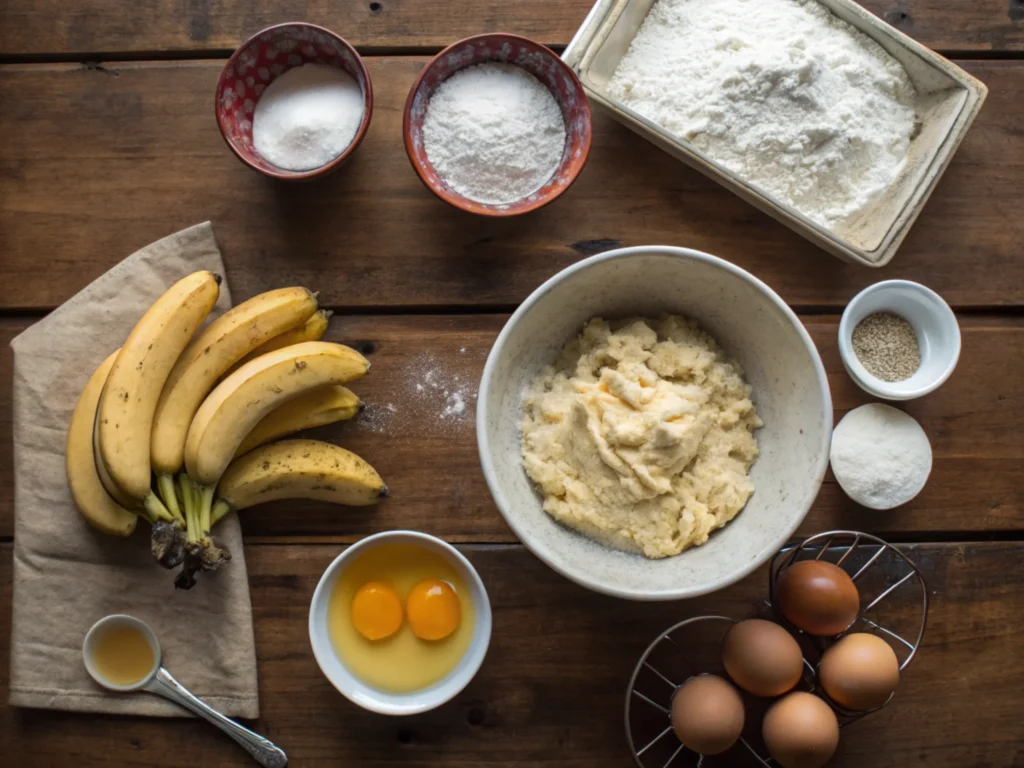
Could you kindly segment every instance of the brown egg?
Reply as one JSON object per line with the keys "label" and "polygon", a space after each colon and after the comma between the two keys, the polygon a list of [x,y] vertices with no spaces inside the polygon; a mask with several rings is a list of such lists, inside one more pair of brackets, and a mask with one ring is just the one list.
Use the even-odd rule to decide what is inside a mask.
{"label": "brown egg", "polygon": [[770,754],[782,768],[820,768],[832,757],[838,744],[839,736],[839,727],[837,719],[831,707],[819,697],[805,692],[793,692],[781,699],[768,710],[763,721],[763,737]]}
{"label": "brown egg", "polygon": [[732,685],[722,678],[714,675],[700,675],[689,679],[677,690],[672,701],[671,712],[672,727],[677,737],[690,749],[701,754],[710,755],[720,754],[734,745],[742,732],[745,717],[743,704],[740,695]]}
{"label": "brown egg", "polygon": [[759,619],[750,619],[734,625],[725,636],[722,653],[723,663],[728,674],[739,687],[756,696],[767,697],[779,696],[793,688],[801,678],[803,670],[802,652],[797,642],[787,630],[776,623]]}
{"label": "brown egg", "polygon": [[830,698],[841,706],[856,710],[872,709],[885,703],[898,684],[900,676],[898,660],[894,651],[886,641],[876,635],[865,633],[854,633],[844,637],[826,651],[821,661],[818,674],[822,686]]}
{"label": "brown egg", "polygon": [[778,578],[776,586],[777,607],[785,618],[795,626],[813,635],[826,636],[839,634],[848,628],[857,617],[860,606],[859,594],[851,577],[840,567],[823,561],[806,560],[798,562],[783,570]]}

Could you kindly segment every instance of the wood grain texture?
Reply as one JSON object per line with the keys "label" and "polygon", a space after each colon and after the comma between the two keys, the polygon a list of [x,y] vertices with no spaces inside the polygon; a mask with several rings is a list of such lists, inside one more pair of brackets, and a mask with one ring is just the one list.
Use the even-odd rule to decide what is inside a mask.
{"label": "wood grain texture", "polygon": [[[221,51],[235,48],[241,41],[267,25],[300,19],[326,26],[362,48],[397,48],[440,49],[463,37],[484,32],[503,31],[525,35],[549,45],[567,45],[591,7],[594,0],[571,0],[555,3],[544,0],[522,0],[513,4],[492,0],[453,3],[442,0],[359,0],[341,3],[311,2],[292,0],[262,4],[244,0],[163,0],[126,4],[111,0],[79,0],[73,4],[57,0],[9,0],[0,7],[0,54],[17,55],[130,52],[186,52]],[[1024,12],[1018,0],[864,0],[863,5],[908,35],[933,48],[946,51],[1014,51],[1024,49]]]}
{"label": "wood grain texture", "polygon": [[[343,699],[321,675],[311,654],[307,633],[308,603],[319,576],[339,550],[336,546],[258,546],[246,547],[255,626],[262,712],[254,727],[283,746],[295,768],[344,765],[461,767],[476,766],[559,766],[563,768],[621,768],[630,763],[622,729],[623,698],[632,664],[655,634],[686,617],[711,612],[742,618],[753,614],[767,591],[763,570],[727,590],[694,601],[659,604],[630,603],[593,594],[561,578],[519,547],[464,547],[486,582],[495,612],[491,648],[480,674],[460,696],[434,712],[403,719],[369,715]],[[1019,703],[1024,674],[1018,643],[1024,629],[1024,543],[920,544],[906,549],[922,570],[934,597],[921,654],[906,671],[890,707],[844,729],[835,766],[1012,766],[1024,759]],[[0,736],[6,764],[39,768],[72,764],[82,768],[111,764],[157,768],[188,765],[249,766],[246,755],[216,730],[200,722],[90,716],[0,707]],[[0,634],[9,636],[11,544],[3,544],[0,555]],[[0,695],[6,701],[7,643],[0,644]],[[164,659],[173,672],[175,659]]]}
{"label": "wood grain texture", "polygon": [[[837,418],[868,399],[844,373],[835,344],[837,312],[862,286],[900,276],[928,284],[962,311],[963,352],[957,372],[937,393],[902,406],[923,424],[935,451],[934,472],[921,497],[895,512],[871,512],[851,503],[829,475],[799,534],[842,526],[910,542],[931,538],[1020,538],[1024,521],[1024,308],[1024,184],[1024,0],[864,0],[864,6],[927,46],[973,59],[960,64],[990,87],[989,101],[893,264],[879,272],[840,263],[596,111],[590,164],[572,190],[546,210],[515,221],[488,221],[459,213],[432,198],[412,171],[401,146],[401,107],[425,56],[466,35],[501,29],[561,47],[572,37],[593,1],[385,0],[352,2],[157,0],[127,4],[113,0],[8,0],[0,3],[0,60],[65,61],[209,56],[215,60],[116,64],[0,64],[0,528],[0,540],[13,535],[12,355],[8,342],[31,321],[15,314],[54,308],[138,247],[198,221],[213,220],[237,301],[274,287],[303,282],[319,289],[324,303],[351,315],[335,318],[329,338],[353,345],[371,357],[374,372],[356,387],[370,407],[354,422],[313,431],[360,453],[378,466],[394,496],[370,511],[284,502],[245,511],[243,520],[258,653],[262,716],[253,726],[287,749],[293,766],[539,766],[620,768],[630,763],[621,728],[623,697],[630,667],[654,634],[684,617],[710,612],[750,616],[766,595],[764,570],[713,596],[670,604],[627,603],[592,594],[559,577],[518,545],[495,507],[480,472],[474,432],[475,393],[484,360],[509,311],[547,277],[584,256],[621,245],[660,243],[705,249],[752,271],[800,309],[826,364]],[[436,712],[398,720],[367,714],[343,699],[318,672],[305,631],[309,600],[321,572],[344,545],[374,531],[413,527],[457,541],[482,574],[494,604],[494,637],[485,667],[467,690]],[[921,655],[908,670],[891,707],[845,729],[835,766],[1024,766],[1021,690],[1024,685],[1024,541],[906,544],[928,581],[933,610]],[[322,183],[277,185],[244,168],[223,145],[212,114],[213,87],[228,51],[263,26],[296,18],[324,24],[367,52],[377,104],[368,138],[349,165]],[[13,545],[0,541],[0,764],[33,767],[253,765],[242,751],[206,724],[13,709],[8,706]],[[457,392],[466,401],[465,413],[448,413]]]}
{"label": "wood grain texture", "polygon": [[[506,317],[498,315],[460,316],[415,316],[335,317],[327,338],[362,349],[373,363],[371,375],[352,386],[369,406],[355,421],[321,428],[312,432],[357,452],[377,467],[391,488],[393,496],[372,509],[344,509],[314,502],[281,502],[244,511],[242,525],[247,536],[330,537],[334,540],[353,540],[367,533],[408,526],[459,541],[516,541],[493,504],[480,470],[475,437],[475,392],[486,357]],[[963,318],[963,355],[954,376],[933,395],[905,404],[905,409],[918,419],[931,438],[935,459],[932,477],[919,497],[894,513],[869,511],[849,501],[830,475],[801,531],[806,534],[825,528],[849,528],[904,537],[932,533],[1024,531],[1024,401],[1018,384],[1024,379],[1024,318]],[[824,359],[837,417],[869,399],[844,372],[836,344],[837,318],[812,317],[804,319]],[[11,536],[13,527],[9,376],[0,385],[0,536]],[[0,322],[0,347],[10,360],[7,342],[23,325],[14,321]],[[465,399],[465,414],[444,416],[456,392]]]}
{"label": "wood grain texture", "polygon": [[290,185],[271,182],[240,164],[224,145],[213,118],[212,93],[222,62],[107,65],[100,70],[67,65],[13,65],[0,68],[0,254],[0,310],[54,307],[137,248],[181,228],[210,218],[222,245],[233,291],[240,300],[272,285],[294,282],[316,284],[326,304],[351,308],[508,307],[520,302],[548,276],[592,253],[621,245],[665,244],[694,247],[723,257],[757,274],[793,305],[840,308],[862,287],[881,278],[908,278],[923,282],[960,307],[1024,305],[1024,264],[1018,246],[1024,239],[1024,140],[1024,61],[964,62],[992,90],[987,104],[893,263],[881,271],[841,263],[595,110],[594,144],[589,163],[575,185],[556,204],[516,220],[490,220],[461,213],[432,197],[413,172],[401,145],[401,109],[422,58],[371,58],[376,106],[369,134],[348,165],[322,182]]}
{"label": "wood grain texture", "polygon": [[14,529],[14,500],[12,415],[13,407],[13,351],[10,346],[10,341],[27,325],[22,321],[14,321],[7,319],[0,319],[0,538],[12,537]]}

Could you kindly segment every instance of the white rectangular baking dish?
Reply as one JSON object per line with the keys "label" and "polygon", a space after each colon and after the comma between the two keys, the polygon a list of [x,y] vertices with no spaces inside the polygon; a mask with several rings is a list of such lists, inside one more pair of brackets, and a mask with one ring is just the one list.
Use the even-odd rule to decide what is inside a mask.
{"label": "white rectangular baking dish", "polygon": [[608,109],[615,119],[719,183],[838,258],[877,268],[889,263],[932,192],[987,95],[986,86],[955,65],[905,35],[850,0],[815,0],[827,9],[877,42],[904,67],[920,96],[916,108],[921,125],[911,143],[905,168],[887,192],[855,220],[833,231],[814,222],[790,206],[761,191],[684,140],[672,134],[609,96],[606,87],[655,0],[598,0],[563,54],[563,59],[578,75],[590,99]]}

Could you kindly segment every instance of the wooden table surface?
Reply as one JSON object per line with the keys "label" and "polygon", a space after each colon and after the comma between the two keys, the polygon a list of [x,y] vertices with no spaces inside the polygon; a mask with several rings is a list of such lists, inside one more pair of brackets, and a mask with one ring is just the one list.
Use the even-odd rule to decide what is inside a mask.
{"label": "wooden table surface", "polygon": [[[478,467],[471,408],[464,419],[438,419],[444,396],[421,384],[429,372],[472,396],[489,348],[510,311],[543,280],[584,256],[621,245],[661,243],[706,249],[754,272],[800,312],[826,363],[838,417],[867,398],[844,374],[835,343],[838,313],[859,288],[883,278],[917,279],[940,292],[957,310],[964,335],[959,369],[940,391],[906,406],[931,436],[935,457],[932,479],[917,500],[894,512],[869,512],[848,501],[829,476],[800,533],[845,526],[903,543],[925,573],[934,602],[925,644],[889,708],[844,730],[836,766],[1023,766],[1024,755],[1024,313],[1024,0],[867,0],[868,9],[959,63],[991,88],[987,104],[893,263],[880,271],[842,264],[596,111],[591,159],[576,186],[548,209],[516,220],[490,221],[461,214],[431,197],[410,168],[400,139],[401,109],[411,82],[429,55],[464,35],[497,30],[522,33],[556,47],[565,45],[589,9],[590,0],[392,0],[341,2],[222,0],[1,0],[0,5],[0,434],[0,697],[7,695],[13,540],[10,339],[132,251],[166,234],[209,218],[215,226],[236,300],[284,284],[310,284],[337,313],[329,338],[357,346],[373,359],[374,372],[358,389],[372,407],[357,421],[323,430],[376,464],[395,492],[378,510],[354,512],[311,503],[247,510],[243,517],[256,632],[262,717],[252,725],[287,749],[293,766],[628,766],[621,723],[624,688],[636,657],[657,632],[684,617],[710,611],[742,617],[764,596],[764,572],[700,601],[653,605],[622,602],[592,594],[555,575],[519,545],[492,503]],[[319,673],[309,649],[305,623],[309,597],[323,569],[348,541],[393,527],[417,528],[459,543],[482,572],[494,604],[494,636],[485,666],[465,692],[436,712],[404,720],[369,715],[343,700]],[[219,137],[212,110],[214,84],[224,60],[241,40],[268,24],[299,19],[323,24],[349,38],[367,58],[377,101],[369,135],[349,166],[324,182],[281,187],[242,167]],[[119,718],[15,709],[0,703],[0,763],[15,766],[249,766],[249,758],[220,734],[195,722]]]}

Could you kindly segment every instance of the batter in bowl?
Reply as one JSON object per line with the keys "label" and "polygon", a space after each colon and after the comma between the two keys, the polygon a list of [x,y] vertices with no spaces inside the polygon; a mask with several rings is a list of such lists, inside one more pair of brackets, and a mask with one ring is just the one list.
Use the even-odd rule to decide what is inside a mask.
{"label": "batter in bowl", "polygon": [[545,511],[556,520],[608,546],[662,559],[706,542],[711,532],[735,518],[755,489],[747,474],[758,453],[754,432],[762,425],[741,370],[695,322],[678,315],[655,320],[633,319],[613,324],[597,317],[589,322],[580,336],[569,342],[554,365],[543,369],[525,394],[522,447],[525,470],[543,494]]}

